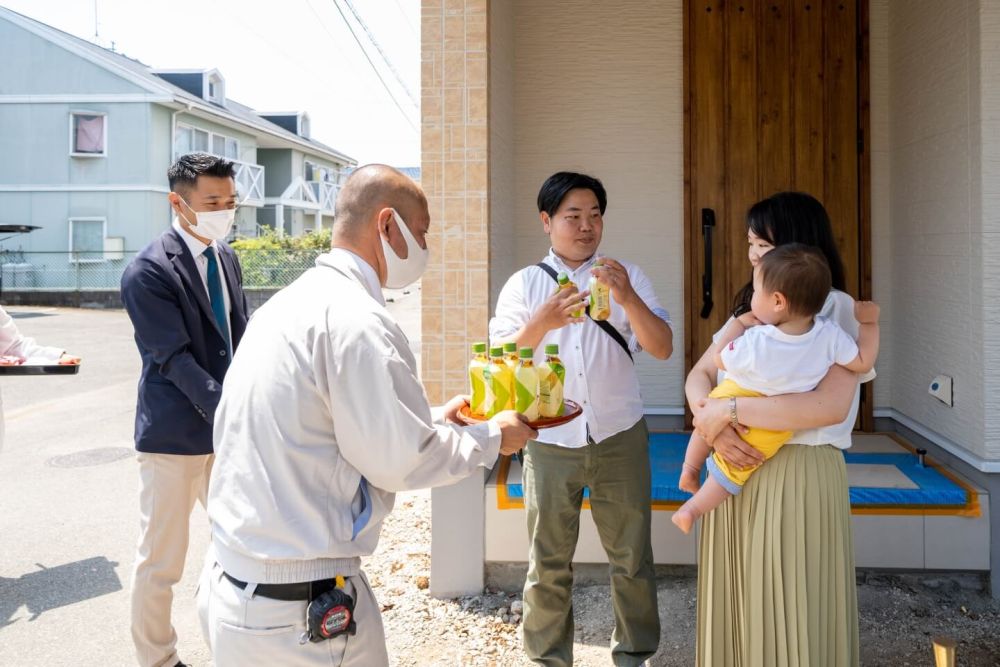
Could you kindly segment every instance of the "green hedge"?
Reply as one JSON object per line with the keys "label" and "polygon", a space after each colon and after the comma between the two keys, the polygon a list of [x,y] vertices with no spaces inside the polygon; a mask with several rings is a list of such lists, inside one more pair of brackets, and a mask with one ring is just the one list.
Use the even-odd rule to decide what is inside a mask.
{"label": "green hedge", "polygon": [[260,237],[235,240],[231,245],[239,257],[243,271],[244,287],[285,287],[314,265],[316,257],[330,248],[331,237],[329,230],[322,230],[295,237],[286,236],[280,237],[272,229]]}

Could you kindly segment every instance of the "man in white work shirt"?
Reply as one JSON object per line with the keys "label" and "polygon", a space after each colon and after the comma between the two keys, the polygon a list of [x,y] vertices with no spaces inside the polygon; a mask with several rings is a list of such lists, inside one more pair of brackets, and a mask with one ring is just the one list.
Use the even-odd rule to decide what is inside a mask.
{"label": "man in white work shirt", "polygon": [[[213,530],[213,545],[199,589],[199,614],[217,667],[252,665],[379,667],[389,664],[378,605],[360,566],[360,558],[375,551],[384,517],[392,510],[395,492],[451,483],[493,464],[500,453],[516,453],[535,432],[514,412],[504,412],[485,424],[465,428],[453,424],[465,397],[457,397],[433,413],[418,377],[418,368],[405,336],[384,305],[381,287],[402,288],[418,279],[427,263],[426,236],[430,222],[426,199],[415,182],[389,166],[370,165],[353,172],[338,197],[332,250],[318,258],[315,266],[257,310],[231,366],[217,414],[214,437],[217,460],[210,484],[208,511]],[[331,620],[310,628],[306,614]],[[349,619],[354,621],[349,632],[337,633]]]}
{"label": "man in white work shirt", "polygon": [[[533,347],[540,362],[545,344],[559,344],[559,355],[566,368],[564,395],[582,404],[583,416],[560,427],[548,429],[525,448],[523,479],[530,547],[528,572],[524,593],[523,642],[529,659],[549,667],[567,667],[573,663],[572,558],[576,547],[584,488],[588,489],[592,514],[611,566],[611,588],[615,627],[610,641],[615,665],[638,665],[657,651],[660,632],[650,534],[651,489],[647,426],[632,356],[644,350],[659,359],[668,359],[673,349],[668,312],[659,304],[648,278],[634,265],[605,258],[603,268],[594,269],[608,200],[601,181],[583,174],[560,172],[548,178],[537,195],[542,225],[552,248],[540,265],[528,267],[513,275],[502,289],[490,327],[491,341],[516,341],[519,347]],[[577,315],[588,293],[575,290],[558,291],[555,276],[564,271],[576,285],[585,286],[593,274],[611,288],[612,314],[605,324]]]}

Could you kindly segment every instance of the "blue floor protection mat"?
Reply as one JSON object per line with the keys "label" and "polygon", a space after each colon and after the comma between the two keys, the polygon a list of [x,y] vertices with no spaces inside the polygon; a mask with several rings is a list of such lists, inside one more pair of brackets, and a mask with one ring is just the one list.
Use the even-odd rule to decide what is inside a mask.
{"label": "blue floor protection mat", "polygon": [[[845,454],[847,464],[893,465],[919,488],[911,489],[867,487],[850,487],[850,498],[852,505],[873,508],[965,507],[970,500],[968,490],[943,474],[933,466],[920,467],[916,456],[908,453],[852,453],[848,450]],[[650,459],[652,475],[652,495],[654,503],[679,503],[688,499],[691,495],[677,488],[685,449],[690,435],[683,433],[652,433],[650,437]],[[509,499],[523,499],[523,491],[520,483],[509,482],[505,485]],[[585,499],[590,494],[585,489]]]}

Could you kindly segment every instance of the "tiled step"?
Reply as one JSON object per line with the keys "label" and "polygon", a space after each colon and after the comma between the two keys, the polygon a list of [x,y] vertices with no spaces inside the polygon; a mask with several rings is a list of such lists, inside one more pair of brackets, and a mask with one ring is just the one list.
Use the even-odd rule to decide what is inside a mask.
{"label": "tiled step", "polygon": [[[922,483],[920,474],[905,465],[891,465],[904,454],[911,455],[912,448],[894,436],[883,434],[858,434],[848,456],[848,474],[853,496],[859,501],[852,511],[856,561],[859,567],[922,569],[989,570],[990,540],[987,492],[950,470],[941,469],[941,473],[953,479],[955,488],[967,489],[972,502],[963,507],[932,507],[919,503],[906,505],[906,493]],[[524,511],[518,499],[509,497],[506,486],[498,486],[497,479],[503,468],[498,466],[489,477],[485,489],[485,559],[496,562],[520,562],[526,560],[527,542]],[[656,564],[696,564],[697,534],[684,535],[669,520],[678,501],[654,503],[652,539]],[[607,561],[588,508],[583,509],[575,561],[583,563],[602,563]],[[872,497],[879,501],[878,489],[896,490],[899,497],[891,496],[893,506],[871,506]],[[520,483],[520,467],[513,460],[506,471],[508,482]],[[955,497],[942,494],[928,496],[932,500],[944,502]],[[672,494],[672,490],[663,488],[658,493],[662,498]],[[864,458],[861,454],[877,455]]]}

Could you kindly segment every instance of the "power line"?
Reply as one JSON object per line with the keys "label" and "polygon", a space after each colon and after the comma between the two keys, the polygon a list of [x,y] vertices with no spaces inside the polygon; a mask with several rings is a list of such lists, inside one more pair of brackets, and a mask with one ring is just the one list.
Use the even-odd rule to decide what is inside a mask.
{"label": "power line", "polygon": [[406,83],[383,50],[373,34],[350,0],[343,0],[365,32],[384,62],[392,73],[415,107],[419,108],[419,105]]}
{"label": "power line", "polygon": [[402,6],[399,0],[394,0],[394,1],[408,26],[410,31],[413,36],[419,39],[420,37],[417,31],[406,12]]}
{"label": "power line", "polygon": [[[337,0],[333,0],[334,5],[366,59],[387,93],[413,130],[419,132],[418,128],[413,122],[408,113],[404,110],[379,70],[375,65],[362,43],[353,26],[346,16]],[[412,95],[410,97],[412,102]]]}

